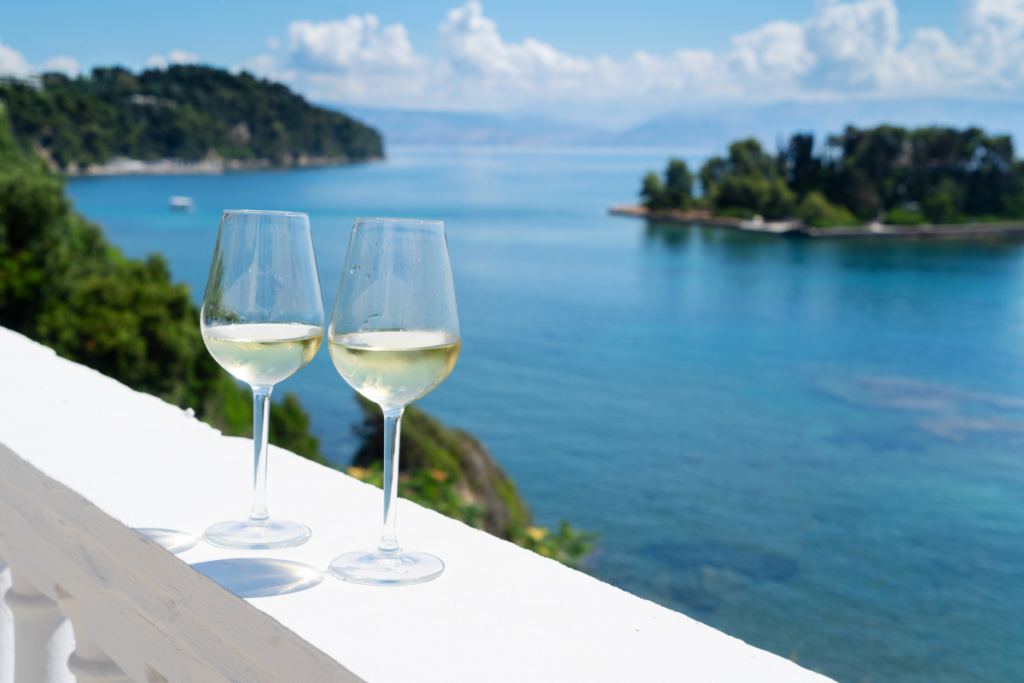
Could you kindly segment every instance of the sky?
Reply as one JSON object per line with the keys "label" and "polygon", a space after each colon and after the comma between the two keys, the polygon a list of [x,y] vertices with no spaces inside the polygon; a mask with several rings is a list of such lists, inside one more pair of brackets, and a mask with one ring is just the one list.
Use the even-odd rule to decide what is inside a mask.
{"label": "sky", "polygon": [[354,1],[179,0],[175,3],[7,1],[0,22],[0,74],[25,75],[47,69],[75,73],[100,65],[120,64],[133,69],[196,62],[252,72],[284,83],[316,102],[416,110],[560,113],[638,109],[652,113],[702,105],[899,100],[930,97],[1024,101],[1024,0],[700,0],[589,0],[396,0],[385,4]]}

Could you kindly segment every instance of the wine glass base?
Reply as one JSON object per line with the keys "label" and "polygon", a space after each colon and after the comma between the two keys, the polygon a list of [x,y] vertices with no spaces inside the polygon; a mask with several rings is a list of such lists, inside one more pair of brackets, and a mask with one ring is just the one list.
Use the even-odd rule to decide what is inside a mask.
{"label": "wine glass base", "polygon": [[212,545],[224,548],[248,550],[289,548],[305,544],[311,537],[311,530],[306,526],[298,523],[286,521],[273,521],[261,526],[251,525],[244,521],[229,521],[212,525],[204,533],[203,538]]}
{"label": "wine glass base", "polygon": [[394,556],[385,556],[374,551],[357,551],[340,555],[331,562],[329,569],[338,578],[355,583],[378,586],[403,586],[423,583],[437,578],[444,571],[445,565],[439,558],[426,553],[414,551],[402,551]]}

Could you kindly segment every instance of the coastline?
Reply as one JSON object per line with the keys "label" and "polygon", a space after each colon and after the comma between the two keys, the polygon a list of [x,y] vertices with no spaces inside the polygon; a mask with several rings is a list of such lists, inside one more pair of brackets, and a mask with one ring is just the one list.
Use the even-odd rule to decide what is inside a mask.
{"label": "coastline", "polygon": [[715,217],[708,210],[685,211],[652,211],[640,205],[613,205],[608,210],[610,214],[642,218],[650,221],[729,228],[749,232],[795,237],[845,239],[956,239],[976,237],[995,237],[1024,235],[1024,221],[1012,221],[983,223],[900,225],[873,223],[864,225],[817,228],[809,226],[798,220],[790,221],[776,221],[752,220],[728,217]]}
{"label": "coastline", "polygon": [[313,157],[301,155],[294,159],[286,158],[284,163],[275,163],[268,159],[242,160],[238,159],[224,160],[218,156],[209,156],[197,161],[168,158],[152,161],[123,158],[116,158],[105,164],[91,164],[82,168],[73,162],[63,169],[58,167],[51,159],[47,159],[53,172],[68,177],[97,177],[143,175],[220,175],[226,172],[277,169],[310,168],[337,166],[380,160],[384,157],[374,157],[354,160],[347,157]]}

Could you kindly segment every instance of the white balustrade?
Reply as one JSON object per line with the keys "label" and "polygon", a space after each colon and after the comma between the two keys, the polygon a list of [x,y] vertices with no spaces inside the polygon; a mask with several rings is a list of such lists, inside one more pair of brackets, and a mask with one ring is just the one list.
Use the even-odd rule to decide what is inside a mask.
{"label": "white balustrade", "polygon": [[[661,681],[822,683],[828,679],[673,612],[406,501],[398,502],[404,541],[441,557],[448,567],[438,581],[394,590],[356,585],[323,574],[330,560],[343,550],[373,545],[380,521],[381,491],[275,447],[270,453],[272,516],[308,523],[315,535],[299,548],[260,552],[229,551],[191,542],[209,523],[246,514],[251,474],[251,441],[224,436],[178,409],[71,362],[13,332],[0,330],[0,536],[0,555],[11,568],[0,575],[10,613],[0,606],[0,683],[83,683],[226,683],[466,681]],[[133,529],[167,528],[162,544],[177,538],[176,555]]]}
{"label": "white balustrade", "polygon": [[4,599],[11,586],[11,571],[2,555],[0,555],[0,683],[13,683],[14,677],[14,635],[13,616]]}
{"label": "white balustrade", "polygon": [[5,597],[5,602],[13,614],[14,624],[14,680],[18,683],[73,683],[73,678],[67,666],[68,656],[75,646],[70,627],[55,601],[40,590],[23,572],[11,565],[12,584]]}
{"label": "white balustrade", "polygon": [[61,611],[73,627],[75,648],[67,661],[68,670],[75,676],[77,683],[128,683],[132,681],[109,656],[94,641],[82,615],[81,607],[77,601],[58,587],[58,595],[57,602]]}

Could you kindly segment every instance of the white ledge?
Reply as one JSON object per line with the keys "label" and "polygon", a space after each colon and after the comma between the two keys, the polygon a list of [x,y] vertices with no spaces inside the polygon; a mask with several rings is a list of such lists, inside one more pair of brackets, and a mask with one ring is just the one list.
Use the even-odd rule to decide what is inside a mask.
{"label": "white ledge", "polygon": [[158,399],[132,390],[0,327],[0,519],[0,553],[50,598],[76,598],[94,641],[135,681],[365,681],[376,683],[419,681],[655,681],[820,682],[829,680],[676,613],[404,500],[399,504],[398,529],[403,545],[432,552],[444,559],[448,568],[439,580],[408,588],[384,589],[351,584],[329,577],[311,589],[279,596],[241,600],[189,565],[227,558],[266,557],[290,560],[323,569],[339,552],[373,546],[377,539],[382,503],[380,490],[280,449],[271,451],[268,497],[272,516],[304,522],[313,529],[313,539],[303,547],[279,551],[246,552],[223,550],[202,543],[176,556],[131,529],[145,527],[176,529],[198,535],[212,522],[242,517],[248,510],[252,464],[251,441],[225,436]]}

